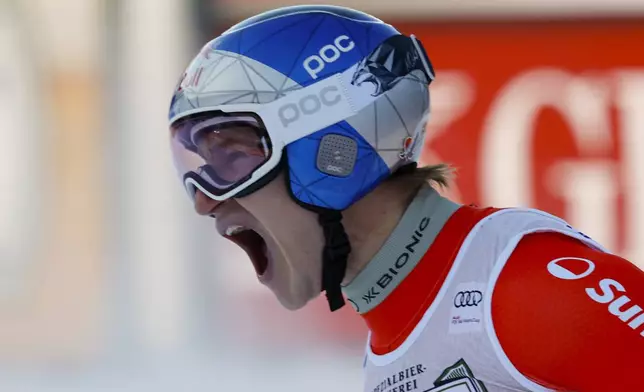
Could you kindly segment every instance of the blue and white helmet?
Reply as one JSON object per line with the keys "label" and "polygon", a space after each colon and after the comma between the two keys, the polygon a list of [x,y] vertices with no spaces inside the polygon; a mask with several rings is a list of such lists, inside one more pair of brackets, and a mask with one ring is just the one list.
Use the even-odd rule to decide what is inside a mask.
{"label": "blue and white helmet", "polygon": [[395,28],[368,14],[341,7],[316,5],[283,8],[257,15],[234,26],[207,44],[188,67],[174,93],[169,114],[174,164],[191,195],[198,189],[215,200],[246,196],[271,180],[279,170],[285,168],[291,195],[301,205],[316,211],[342,211],[357,201],[399,168],[417,162],[421,151],[430,110],[428,86],[435,77],[432,66],[419,40],[400,34]]}
{"label": "blue and white helmet", "polygon": [[[429,109],[428,86],[435,76],[432,67],[418,40],[401,35],[394,27],[364,13],[335,6],[296,6],[267,12],[241,22],[207,44],[187,69],[173,97],[169,117],[172,125],[180,124],[181,120],[205,113],[251,113],[267,132],[270,158],[254,169],[250,178],[227,189],[196,176],[186,177],[187,185],[196,187],[215,199],[226,199],[250,188],[279,165],[285,157],[292,196],[302,204],[342,211],[358,200],[400,167],[417,161],[421,152]],[[177,163],[182,176],[196,168]]]}

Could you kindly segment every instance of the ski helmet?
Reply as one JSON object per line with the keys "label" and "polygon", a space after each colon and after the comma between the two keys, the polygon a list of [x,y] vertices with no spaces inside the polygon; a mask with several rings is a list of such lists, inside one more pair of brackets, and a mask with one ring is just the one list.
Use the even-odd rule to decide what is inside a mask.
{"label": "ski helmet", "polygon": [[341,211],[352,205],[402,166],[416,165],[422,148],[429,111],[429,85],[434,79],[434,70],[422,44],[413,36],[404,36],[393,27],[368,14],[343,7],[314,5],[279,8],[250,18],[232,27],[205,45],[183,74],[173,94],[169,114],[172,150],[176,169],[189,194],[194,196],[197,189],[216,200],[245,196],[255,191],[276,177],[284,169],[291,196],[300,205],[318,213],[326,242],[323,252],[323,286],[332,311],[344,305],[340,285],[345,273],[350,246],[341,222]]}

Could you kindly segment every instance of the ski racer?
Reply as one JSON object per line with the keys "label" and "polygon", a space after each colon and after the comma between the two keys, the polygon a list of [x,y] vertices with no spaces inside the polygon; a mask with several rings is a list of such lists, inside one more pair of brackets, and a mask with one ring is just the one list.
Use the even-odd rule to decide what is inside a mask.
{"label": "ski racer", "polygon": [[458,204],[441,196],[433,186],[446,186],[450,169],[445,165],[417,167],[430,111],[429,87],[436,75],[422,43],[374,17],[348,8],[329,6],[299,6],[278,9],[246,19],[205,45],[187,69],[173,94],[169,115],[172,153],[178,173],[199,214],[215,218],[218,232],[247,251],[259,278],[287,309],[298,309],[324,291],[332,312],[349,302],[365,320],[370,330],[365,363],[365,392],[442,391],[644,391],[644,273],[635,265],[611,252],[561,219],[538,210],[519,208],[484,208]]}

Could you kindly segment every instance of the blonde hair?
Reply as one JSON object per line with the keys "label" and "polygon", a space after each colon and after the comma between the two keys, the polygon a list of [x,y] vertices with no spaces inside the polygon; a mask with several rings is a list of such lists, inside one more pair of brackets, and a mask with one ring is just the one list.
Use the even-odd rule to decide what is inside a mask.
{"label": "blonde hair", "polygon": [[418,167],[410,165],[402,168],[389,178],[410,183],[413,185],[420,185],[423,183],[430,183],[432,186],[437,185],[442,188],[448,188],[450,182],[453,178],[457,170],[452,166],[446,163],[440,163],[440,164]]}

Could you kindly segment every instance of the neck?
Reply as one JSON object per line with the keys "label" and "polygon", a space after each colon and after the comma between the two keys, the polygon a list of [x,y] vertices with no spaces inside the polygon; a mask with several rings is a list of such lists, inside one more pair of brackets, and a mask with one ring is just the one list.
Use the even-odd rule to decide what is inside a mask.
{"label": "neck", "polygon": [[343,223],[352,247],[352,251],[348,260],[343,285],[348,284],[364,269],[382,247],[393,231],[420,188],[425,184],[403,179],[392,179],[385,182],[347,210],[343,212]]}
{"label": "neck", "polygon": [[[431,188],[403,187],[393,185],[388,189],[384,189],[353,212],[362,214],[347,218],[348,233],[354,252],[348,264],[348,274],[343,289],[348,301],[364,319],[371,332],[370,346],[374,353],[383,354],[399,346],[409,334],[433,301],[450,269],[461,243],[473,225],[488,211],[470,207],[465,208],[442,197]],[[407,190],[403,195],[401,189]]]}

